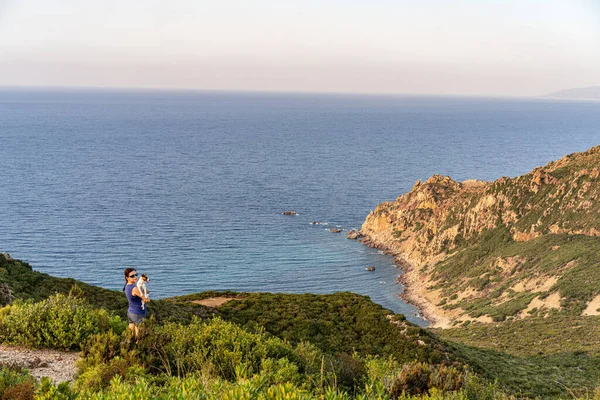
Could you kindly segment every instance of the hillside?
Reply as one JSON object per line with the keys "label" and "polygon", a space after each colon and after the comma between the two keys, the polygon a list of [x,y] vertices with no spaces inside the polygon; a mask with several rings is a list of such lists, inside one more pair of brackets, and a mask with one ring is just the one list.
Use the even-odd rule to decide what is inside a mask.
{"label": "hillside", "polygon": [[[7,259],[0,253],[0,307],[8,304],[14,300],[37,301],[43,300],[54,294],[58,293],[67,295],[73,291],[77,292],[79,296],[84,298],[91,304],[97,307],[105,309],[114,314],[126,318],[127,301],[123,293],[119,291],[111,290],[92,285],[69,278],[59,278],[33,270],[32,266],[26,262],[16,259]],[[152,304],[152,310],[156,318],[162,321],[189,322],[194,315],[203,318],[214,312],[209,309],[191,304],[174,304],[165,300],[154,300]]]}
{"label": "hillside", "polygon": [[595,86],[591,87],[566,89],[565,89],[542,96],[543,97],[549,99],[579,100],[600,100],[600,86]]}
{"label": "hillside", "polygon": [[[343,352],[350,354],[357,351],[364,355],[393,355],[399,359],[408,360],[416,359],[434,362],[446,362],[455,358],[440,342],[427,331],[405,320],[404,316],[395,314],[371,301],[368,297],[346,292],[326,295],[217,292],[204,292],[195,294],[152,301],[149,313],[160,323],[174,322],[189,323],[194,316],[203,319],[219,317],[254,331],[266,331],[296,344],[305,341],[310,341],[326,352],[334,354]],[[20,260],[8,261],[0,254],[0,293],[11,293],[11,303],[17,300],[42,301],[55,294],[68,294],[74,292],[92,305],[124,318],[127,307],[127,301],[123,292],[110,290],[80,282],[70,278],[59,278],[36,271],[27,263]],[[216,296],[231,296],[234,300],[218,308],[194,304],[195,300]],[[1,306],[9,303],[1,298]]]}
{"label": "hillside", "polygon": [[[410,390],[416,400],[427,393],[427,387],[436,387],[447,393],[429,399],[470,398],[511,399],[510,393],[531,397],[553,398],[576,393],[583,396],[595,387],[600,376],[597,368],[600,352],[597,320],[580,321],[580,329],[563,328],[560,335],[569,341],[562,343],[545,319],[539,319],[535,326],[536,335],[525,334],[531,326],[495,324],[485,331],[473,325],[438,332],[420,328],[360,295],[345,292],[328,295],[219,292],[206,292],[154,301],[149,306],[152,317],[142,340],[134,345],[121,316],[126,306],[123,293],[37,272],[27,263],[17,260],[8,261],[0,255],[0,291],[13,302],[0,310],[0,342],[42,349],[81,350],[76,381],[70,386],[35,385],[30,376],[44,371],[32,370],[30,375],[18,368],[23,364],[28,368],[39,363],[47,369],[46,362],[38,360],[37,352],[23,351],[33,359],[23,358],[19,364],[0,362],[0,397],[17,388],[51,398],[120,398],[114,393],[128,393],[135,390],[137,398],[170,398],[188,391],[182,385],[191,385],[201,398],[217,399],[249,392],[260,394],[282,389],[289,397],[264,397],[322,399],[326,390],[330,399],[362,398],[396,399],[400,390]],[[231,300],[211,307],[200,304],[216,298]],[[60,355],[47,362],[50,366],[65,357]],[[515,342],[512,332],[518,332],[522,342]],[[4,349],[14,356],[19,350]]]}
{"label": "hillside", "polygon": [[540,317],[557,314],[575,316],[598,315],[600,304],[600,157],[600,146],[581,153],[572,154],[516,178],[503,177],[493,182],[472,181],[456,182],[449,177],[434,176],[423,182],[417,182],[410,192],[400,196],[394,201],[380,204],[367,217],[361,231],[367,244],[383,249],[398,257],[398,262],[404,264],[407,273],[402,278],[407,286],[405,297],[419,305],[436,326],[444,327],[460,323],[487,322]]}

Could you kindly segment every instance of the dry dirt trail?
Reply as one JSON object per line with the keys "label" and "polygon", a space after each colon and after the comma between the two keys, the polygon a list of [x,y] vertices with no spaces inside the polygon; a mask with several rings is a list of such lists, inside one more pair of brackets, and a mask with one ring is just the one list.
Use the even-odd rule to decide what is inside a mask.
{"label": "dry dirt trail", "polygon": [[50,377],[53,381],[57,383],[74,380],[76,370],[75,363],[78,358],[78,353],[44,349],[38,350],[0,345],[0,366],[19,367],[29,370],[31,375],[39,379],[45,376]]}

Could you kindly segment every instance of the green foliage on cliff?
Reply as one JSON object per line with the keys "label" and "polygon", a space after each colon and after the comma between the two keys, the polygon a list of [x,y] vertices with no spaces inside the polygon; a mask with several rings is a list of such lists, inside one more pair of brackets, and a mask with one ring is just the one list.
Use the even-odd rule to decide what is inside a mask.
{"label": "green foliage on cliff", "polygon": [[[515,178],[501,178],[494,182],[456,182],[448,177],[434,176],[392,202],[383,203],[376,208],[377,213],[367,216],[362,232],[374,245],[405,256],[421,264],[423,278],[431,278],[430,289],[441,289],[442,298],[437,304],[448,310],[458,310],[456,320],[488,317],[496,321],[540,315],[555,309],[573,316],[581,315],[592,299],[600,295],[600,205],[600,145],[585,152],[573,154]],[[549,295],[559,296],[560,304],[544,304]],[[459,294],[458,299],[449,299],[453,294]]]}
{"label": "green foliage on cliff", "polygon": [[[524,242],[516,242],[511,239],[506,228],[502,227],[484,232],[482,239],[466,245],[455,254],[447,258],[433,267],[433,277],[441,282],[438,287],[444,289],[447,295],[472,287],[484,294],[478,298],[467,298],[454,304],[466,310],[473,317],[489,315],[497,322],[516,315],[522,310],[537,296],[544,298],[551,293],[560,294],[562,311],[574,315],[580,315],[590,301],[600,293],[600,263],[600,237],[582,235],[550,234]],[[553,276],[558,279],[551,287],[536,290],[534,285],[523,293],[511,292],[511,288],[522,282],[539,281],[541,285]],[[514,265],[508,270],[501,269],[498,260],[514,260]],[[498,296],[503,293],[508,293],[508,298],[499,301]]]}
{"label": "green foliage on cliff", "polygon": [[448,329],[435,329],[434,333],[444,340],[454,342],[453,347],[468,360],[471,366],[479,373],[489,378],[498,379],[504,386],[531,396],[535,394],[544,398],[565,395],[565,391],[577,393],[582,396],[586,393],[591,393],[600,380],[600,341],[600,316],[576,317],[563,313],[554,313],[546,316],[487,324],[474,324]]}
{"label": "green foliage on cliff", "polygon": [[[239,299],[229,301],[219,308],[218,313],[222,318],[256,332],[264,330],[274,335],[294,343],[309,341],[328,353],[358,353],[364,355],[392,355],[399,360],[409,361],[414,359],[437,363],[452,361],[452,355],[445,346],[427,331],[406,321],[402,315],[396,315],[371,301],[368,297],[346,292],[328,295],[298,294],[247,293],[239,295]],[[185,296],[170,299],[176,302],[187,302],[207,296],[202,294]]]}

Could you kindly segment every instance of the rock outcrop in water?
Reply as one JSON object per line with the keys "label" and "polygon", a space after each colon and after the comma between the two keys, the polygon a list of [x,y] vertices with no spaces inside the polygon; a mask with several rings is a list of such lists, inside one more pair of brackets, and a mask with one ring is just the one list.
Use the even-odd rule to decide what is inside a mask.
{"label": "rock outcrop in water", "polygon": [[352,229],[347,234],[347,238],[350,239],[354,240],[361,239],[362,237],[362,233],[361,235],[360,231]]}
{"label": "rock outcrop in water", "polygon": [[471,181],[457,182],[448,177],[436,175],[423,182],[417,181],[412,190],[393,201],[380,204],[367,217],[361,231],[365,243],[405,259],[413,266],[404,278],[408,285],[408,299],[419,303],[433,319],[444,319],[446,323],[462,320],[490,321],[524,317],[553,309],[579,314],[600,295],[600,264],[595,260],[600,260],[600,145],[582,153],[573,154],[515,178],[501,178],[493,182]]}

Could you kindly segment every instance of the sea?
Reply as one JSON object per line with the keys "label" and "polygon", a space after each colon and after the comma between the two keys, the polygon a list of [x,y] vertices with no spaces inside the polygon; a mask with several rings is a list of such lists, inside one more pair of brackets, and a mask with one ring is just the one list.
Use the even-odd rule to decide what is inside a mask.
{"label": "sea", "polygon": [[[330,293],[344,291],[359,293],[418,324],[427,325],[416,309],[398,297],[403,288],[396,279],[403,272],[382,252],[346,238],[347,230],[360,228],[369,212],[380,202],[393,200],[433,174],[448,175],[459,182],[468,179],[494,180],[503,176],[513,177],[566,155],[600,144],[600,102],[559,101],[529,98],[479,98],[457,97],[131,90],[0,88],[0,250],[30,263],[35,270],[61,277],[69,277],[118,291],[124,284],[123,269],[133,267],[150,277],[151,297],[162,298],[209,290],[298,293]],[[281,214],[294,209],[295,217]],[[331,228],[343,229],[342,233],[330,233]]]}

